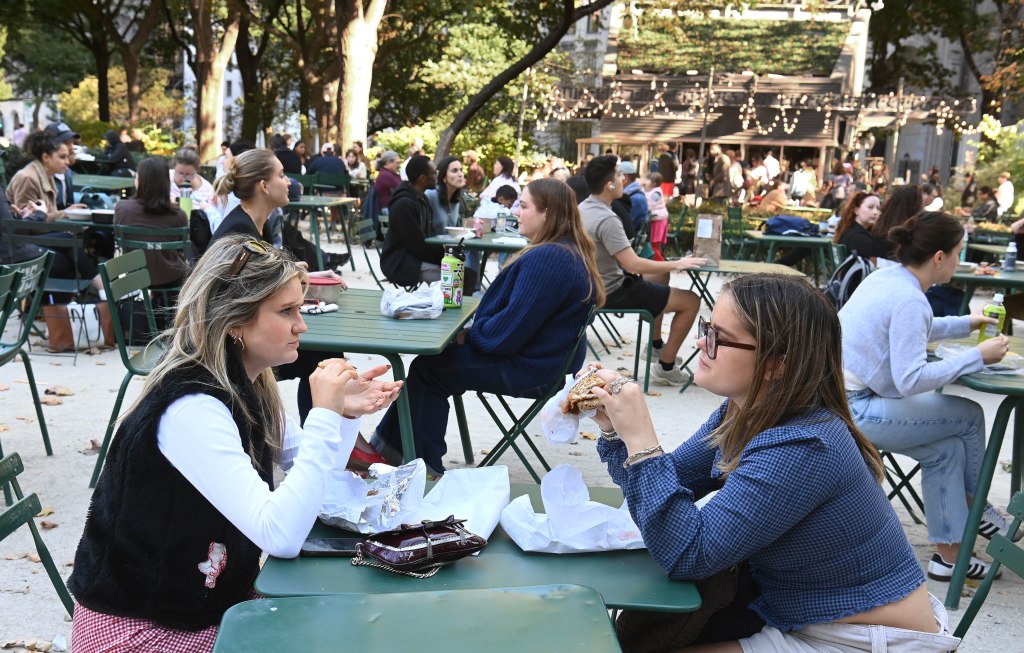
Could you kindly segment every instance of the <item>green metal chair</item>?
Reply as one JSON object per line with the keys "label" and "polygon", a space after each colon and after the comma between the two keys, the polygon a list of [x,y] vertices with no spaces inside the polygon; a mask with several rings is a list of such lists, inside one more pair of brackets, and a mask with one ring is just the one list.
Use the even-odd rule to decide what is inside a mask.
{"label": "green metal chair", "polygon": [[4,274],[17,274],[18,284],[11,286],[16,289],[3,303],[10,304],[4,311],[4,316],[0,321],[0,326],[6,324],[12,313],[27,301],[27,309],[22,312],[21,317],[22,324],[15,337],[11,342],[0,342],[0,366],[6,365],[20,356],[24,366],[47,456],[53,454],[34,376],[26,346],[43,296],[47,278],[54,256],[54,252],[48,252],[42,256],[25,262],[3,266]]}
{"label": "green metal chair", "polygon": [[[639,366],[642,358],[643,336],[644,325],[648,324],[648,333],[646,349],[644,388],[645,393],[649,391],[650,381],[651,360],[653,356],[654,326],[655,316],[645,309],[626,309],[622,308],[606,309],[602,308],[596,311],[596,319],[591,326],[591,330],[598,338],[608,354],[610,351],[597,331],[596,325],[599,320],[604,325],[616,346],[621,346],[626,341],[610,319],[610,316],[622,317],[627,314],[637,315],[638,320],[635,344],[633,378],[639,380]],[[599,358],[595,349],[591,345],[590,350]]]}
{"label": "green metal chair", "polygon": [[8,498],[8,507],[0,515],[0,540],[3,540],[23,525],[27,524],[30,529],[38,555],[49,577],[69,616],[73,616],[74,602],[33,520],[41,510],[41,502],[35,493],[24,496],[16,477],[24,471],[24,466],[18,453],[13,453],[0,460],[0,484],[13,487],[14,493],[18,500],[13,506]]}
{"label": "green metal chair", "polygon": [[[4,235],[2,239],[12,244],[30,244],[46,249],[70,249],[76,266],[75,279],[57,279],[48,277],[45,281],[45,292],[58,294],[79,295],[91,286],[91,279],[83,279],[77,268],[78,254],[84,250],[84,233],[87,225],[61,225],[57,228],[53,223],[18,220],[6,220],[1,223]],[[71,233],[72,238],[67,238],[65,233]]]}
{"label": "green metal chair", "polygon": [[[571,372],[571,367],[578,351],[585,341],[587,329],[596,311],[592,309],[578,335],[576,345],[570,350],[562,368],[561,373],[551,389],[541,397],[536,399],[524,413],[517,417],[503,395],[494,395],[495,400],[504,410],[508,418],[512,420],[511,426],[505,427],[498,413],[488,400],[485,392],[477,392],[477,396],[502,434],[502,438],[491,450],[477,466],[492,466],[508,448],[512,448],[536,482],[540,484],[540,478],[526,457],[523,451],[516,443],[516,439],[522,437],[547,472],[551,469],[539,450],[528,435],[526,429],[551,397],[555,396],[564,386],[565,376]],[[469,438],[461,396],[455,396],[454,401],[464,450],[468,464],[472,462],[472,446]]]}
{"label": "green metal chair", "polygon": [[994,559],[988,573],[975,593],[954,633],[954,637],[963,638],[990,592],[992,584],[1002,565],[1005,565],[1017,575],[1024,578],[1024,549],[1013,542],[1024,520],[1024,493],[1018,491],[1011,499],[1007,509],[1012,519],[1007,535],[997,534],[993,536],[986,550],[987,554]]}
{"label": "green metal chair", "polygon": [[316,175],[309,175],[294,173],[286,173],[286,176],[299,182],[303,187],[303,194],[312,195],[316,181]]}
{"label": "green metal chair", "polygon": [[121,383],[99,452],[89,487],[94,488],[98,479],[128,385],[134,376],[147,376],[156,364],[163,353],[163,348],[159,340],[155,340],[136,353],[132,353],[127,342],[125,326],[121,322],[117,304],[122,297],[133,296],[132,301],[141,301],[144,305],[150,333],[156,333],[156,323],[149,291],[149,276],[143,251],[136,250],[100,264],[99,271],[110,312],[121,360],[127,371]]}
{"label": "green metal chair", "polygon": [[[121,225],[115,225],[114,229],[118,247],[122,254],[137,250],[152,251],[178,251],[182,258],[182,270],[184,271],[186,261],[190,260],[191,252],[190,226],[155,228]],[[149,293],[158,295],[160,300],[156,305],[157,309],[158,325],[162,327],[173,319],[174,307],[181,284],[169,287],[151,288]]]}
{"label": "green metal chair", "polygon": [[367,266],[378,288],[383,291],[384,287],[382,281],[383,276],[378,276],[369,255],[369,251],[376,238],[376,233],[372,219],[366,219],[360,220],[355,223],[355,231],[362,245]]}
{"label": "green metal chair", "polygon": [[339,191],[346,191],[351,180],[350,175],[346,173],[333,173],[317,172],[314,176],[312,189],[318,194],[327,193],[331,193],[335,194]]}

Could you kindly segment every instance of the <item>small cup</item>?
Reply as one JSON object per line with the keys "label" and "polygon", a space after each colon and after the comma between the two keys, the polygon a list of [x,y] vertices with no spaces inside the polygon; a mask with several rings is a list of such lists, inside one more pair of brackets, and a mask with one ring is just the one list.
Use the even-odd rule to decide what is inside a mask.
{"label": "small cup", "polygon": [[505,232],[506,228],[506,219],[504,215],[496,217],[495,227],[495,231],[500,234]]}

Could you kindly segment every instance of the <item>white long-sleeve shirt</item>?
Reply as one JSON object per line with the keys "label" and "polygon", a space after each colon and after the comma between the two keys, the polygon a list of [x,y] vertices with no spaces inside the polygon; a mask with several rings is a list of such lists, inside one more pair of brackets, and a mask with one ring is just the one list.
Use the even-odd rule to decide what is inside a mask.
{"label": "white long-sleeve shirt", "polygon": [[272,492],[254,468],[249,455],[241,446],[238,429],[227,406],[208,394],[191,394],[178,399],[169,406],[160,420],[158,428],[158,446],[160,451],[183,476],[226,518],[255,544],[271,555],[284,558],[296,557],[321,508],[327,480],[332,469],[344,469],[358,436],[360,419],[349,420],[328,409],[312,408],[302,429],[287,415],[280,464],[288,473],[284,481]]}

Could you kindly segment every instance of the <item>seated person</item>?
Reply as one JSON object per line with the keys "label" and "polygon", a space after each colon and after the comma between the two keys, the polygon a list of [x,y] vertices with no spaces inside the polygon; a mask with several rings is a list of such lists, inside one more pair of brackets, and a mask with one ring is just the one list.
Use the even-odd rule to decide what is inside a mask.
{"label": "seated person", "polygon": [[[973,217],[975,221],[997,222],[998,218],[998,206],[994,196],[994,190],[989,186],[982,186],[977,190],[975,202],[971,208],[957,208],[957,215],[963,217]],[[1020,230],[1019,227],[1012,232],[1016,233]]]}
{"label": "seated person", "polygon": [[[13,176],[6,190],[7,200],[16,212],[29,209],[26,219],[34,220],[39,217],[37,211],[45,212],[45,221],[52,222],[66,217],[65,211],[57,209],[54,175],[66,173],[71,143],[57,140],[44,131],[38,131],[29,135],[24,142],[24,150],[34,158]],[[49,276],[58,279],[89,279],[97,293],[102,287],[96,264],[86,253],[83,247],[53,248],[55,255]],[[47,235],[57,237],[65,237],[70,241],[81,236],[56,231]],[[68,209],[86,208],[84,204],[72,204]]]}
{"label": "seated person", "polygon": [[[984,365],[1000,361],[1008,351],[1008,339],[1002,335],[986,340],[954,357],[930,362],[927,357],[927,343],[949,338],[966,338],[973,330],[996,321],[981,314],[936,318],[924,292],[936,284],[947,284],[956,271],[964,244],[964,230],[957,219],[942,213],[925,211],[890,230],[888,238],[896,244],[895,257],[899,264],[876,271],[864,279],[840,311],[845,387],[855,423],[877,448],[907,456],[921,462],[921,482],[929,536],[936,549],[928,565],[928,577],[944,582],[950,579],[985,452],[985,418],[982,406],[965,397],[935,392],[964,374],[981,371]],[[999,530],[1006,531],[1006,519],[989,504],[978,533],[988,537]],[[987,572],[990,564],[973,558],[966,577],[980,580]]]}
{"label": "seated person", "polygon": [[512,208],[518,198],[516,190],[511,185],[505,185],[498,188],[494,196],[491,200],[481,202],[474,214],[474,218],[489,219],[496,219],[500,214],[512,215]]}
{"label": "seated person", "polygon": [[0,265],[14,263],[18,263],[34,259],[46,253],[44,248],[31,244],[14,244],[4,241],[4,231],[1,223],[11,220],[25,220],[37,222],[45,222],[47,217],[42,202],[30,203],[23,207],[13,207],[8,201],[6,193],[0,186]]}
{"label": "seated person", "polygon": [[768,190],[762,198],[759,205],[761,209],[769,213],[776,214],[784,213],[789,206],[787,193],[788,187],[784,182],[777,180],[769,184]]}
{"label": "seated person", "polygon": [[180,202],[182,188],[187,188],[191,190],[191,194],[193,210],[200,210],[205,212],[212,225],[216,221],[219,225],[219,216],[214,217],[211,212],[217,211],[214,202],[216,195],[213,184],[198,174],[200,163],[199,155],[193,150],[188,148],[184,148],[177,151],[173,159],[172,168],[169,173],[170,185],[170,199],[176,203]]}
{"label": "seated person", "polygon": [[[221,617],[229,607],[251,598],[262,552],[285,558],[296,557],[322,506],[328,474],[344,465],[358,436],[360,416],[386,407],[398,394],[401,384],[371,380],[385,365],[360,376],[340,357],[326,360],[310,374],[314,406],[303,429],[285,413],[271,367],[295,360],[301,334],[307,329],[300,312],[307,275],[285,252],[266,247],[242,234],[221,238],[206,252],[184,284],[174,329],[165,333],[165,355],[146,379],[142,395],[122,418],[92,499],[68,586],[76,600],[71,646],[77,651],[111,651],[212,652]],[[274,465],[289,471],[275,490]]]}
{"label": "seated person", "polygon": [[[135,180],[136,192],[134,198],[119,200],[115,206],[114,225],[162,229],[189,226],[188,219],[182,210],[174,207],[169,199],[171,186],[166,163],[160,158],[152,157],[139,162]],[[179,250],[148,250],[144,250],[152,288],[177,286],[185,275],[186,267],[183,252]],[[146,239],[139,236],[132,236],[137,240]]]}
{"label": "seated person", "polygon": [[[597,449],[613,481],[619,485],[651,555],[673,580],[707,579],[745,563],[761,594],[732,608],[749,607],[766,625],[733,630],[729,641],[682,650],[754,653],[792,651],[867,651],[888,649],[932,653],[956,649],[941,602],[929,595],[919,563],[881,484],[884,469],[876,449],[856,427],[844,394],[839,321],[830,301],[806,280],[782,275],[749,275],[725,283],[709,323],[699,324],[697,384],[725,400],[697,432],[673,452],[663,451],[640,387],[605,369],[597,372],[609,385],[591,390],[604,403],[596,418],[602,434]],[[691,641],[671,643],[665,650],[679,650]],[[716,490],[699,510],[694,502]]]}
{"label": "seated person", "polygon": [[[313,160],[307,167],[306,174],[324,173],[335,174],[345,174],[348,172],[346,164],[344,160],[336,156],[333,143],[325,143],[321,149],[321,155]],[[306,189],[307,192],[312,192],[312,189]]]}
{"label": "seated person", "polygon": [[[415,423],[416,455],[424,460],[432,475],[443,475],[449,397],[469,391],[480,391],[518,397],[538,398],[563,381],[560,377],[567,355],[577,347],[577,338],[593,306],[602,304],[604,293],[594,257],[594,246],[583,229],[572,191],[563,183],[548,178],[529,183],[520,200],[519,231],[532,242],[498,274],[481,300],[472,327],[458,336],[457,342],[438,355],[417,357],[410,367],[407,388],[411,412]],[[394,465],[403,460],[397,409],[387,411],[370,443]],[[580,346],[573,367],[577,370],[585,355],[585,346]],[[410,164],[410,175],[418,170],[415,157]]]}
{"label": "seated person", "polygon": [[843,207],[833,240],[834,243],[844,245],[849,256],[855,252],[861,257],[871,259],[873,263],[877,263],[877,259],[888,259],[896,246],[888,239],[875,237],[870,231],[881,214],[878,195],[861,191],[857,191]]}
{"label": "seated person", "polygon": [[[687,384],[690,376],[681,369],[677,354],[698,313],[700,301],[695,293],[668,286],[671,271],[692,269],[704,264],[706,260],[690,257],[672,261],[657,261],[641,258],[634,251],[619,218],[611,207],[612,201],[622,195],[624,178],[619,170],[617,156],[605,155],[594,158],[587,166],[584,174],[591,193],[579,206],[585,229],[595,243],[597,262],[607,294],[604,308],[645,309],[655,317],[653,351],[659,362],[651,366],[651,380],[661,385],[680,386]],[[668,341],[661,340],[663,319],[666,313],[676,313],[671,323]]]}

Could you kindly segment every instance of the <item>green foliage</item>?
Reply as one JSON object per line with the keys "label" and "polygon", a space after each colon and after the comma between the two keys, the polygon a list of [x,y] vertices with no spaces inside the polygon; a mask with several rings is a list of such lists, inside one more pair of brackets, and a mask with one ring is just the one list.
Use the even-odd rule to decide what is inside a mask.
{"label": "green foliage", "polygon": [[3,68],[19,94],[42,100],[76,85],[86,76],[90,59],[89,53],[79,44],[69,39],[55,37],[39,28],[21,27],[8,29],[2,64]]}
{"label": "green foliage", "polygon": [[[0,101],[8,99],[13,97],[13,88],[4,79],[0,78]],[[0,26],[0,63],[5,59],[5,50],[7,38],[7,28],[1,25]]]}
{"label": "green foliage", "polygon": [[998,185],[997,175],[1004,171],[1009,171],[1016,190],[1016,204],[1008,213],[1016,216],[1024,212],[1024,148],[1024,121],[1008,127],[1001,127],[991,116],[985,116],[982,125],[985,134],[990,140],[983,141],[979,150],[979,163],[976,170],[978,186],[988,185],[995,189]]}
{"label": "green foliage", "polygon": [[[176,124],[180,124],[184,114],[184,103],[180,90],[166,91],[170,81],[170,72],[162,69],[146,70],[143,76],[143,89],[140,105],[140,116],[142,124],[153,124],[169,131]],[[73,125],[98,121],[98,82],[96,76],[88,76],[72,89],[59,94],[59,105],[69,124]],[[115,67],[109,70],[110,105],[112,122],[122,125],[128,123],[127,85],[124,69]]]}
{"label": "green foliage", "polygon": [[720,72],[739,72],[751,70],[757,73],[774,73],[784,75],[829,75],[833,69],[847,34],[849,24],[821,21],[756,20],[700,17],[692,15],[667,16],[649,11],[640,18],[636,40],[630,30],[624,29],[620,35],[617,66],[621,72],[639,69],[646,73],[683,74],[688,70],[706,71],[712,62]]}
{"label": "green foliage", "polygon": [[403,159],[407,156],[409,148],[418,137],[423,140],[425,152],[432,153],[436,148],[440,133],[429,121],[415,126],[407,126],[396,130],[379,132],[374,136],[378,145],[379,153],[388,150],[394,150]]}

